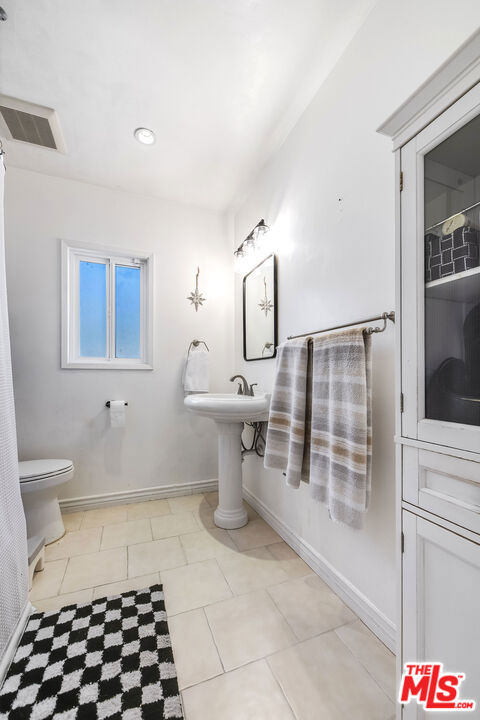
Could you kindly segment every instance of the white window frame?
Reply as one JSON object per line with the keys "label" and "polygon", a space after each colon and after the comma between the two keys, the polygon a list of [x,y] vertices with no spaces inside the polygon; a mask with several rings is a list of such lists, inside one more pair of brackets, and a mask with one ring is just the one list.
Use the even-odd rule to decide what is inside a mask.
{"label": "white window frame", "polygon": [[[153,255],[141,252],[81,243],[73,243],[63,240],[61,244],[62,256],[62,325],[61,368],[86,369],[153,370]],[[107,295],[106,358],[85,357],[80,356],[79,317],[79,264],[81,260],[90,262],[101,261],[107,265]],[[115,269],[116,265],[135,267],[139,267],[141,272],[140,287],[140,358],[130,359],[115,357]]]}

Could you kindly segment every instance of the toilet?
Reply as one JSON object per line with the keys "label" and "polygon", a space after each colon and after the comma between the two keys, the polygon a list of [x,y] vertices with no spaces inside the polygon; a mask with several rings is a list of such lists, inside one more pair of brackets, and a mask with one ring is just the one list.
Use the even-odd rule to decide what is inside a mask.
{"label": "toilet", "polygon": [[74,467],[72,461],[65,459],[39,459],[19,462],[20,489],[26,520],[28,538],[36,537],[45,538],[45,544],[52,543],[64,535],[65,529],[60,510],[58,498],[59,493],[65,484],[74,477]]}

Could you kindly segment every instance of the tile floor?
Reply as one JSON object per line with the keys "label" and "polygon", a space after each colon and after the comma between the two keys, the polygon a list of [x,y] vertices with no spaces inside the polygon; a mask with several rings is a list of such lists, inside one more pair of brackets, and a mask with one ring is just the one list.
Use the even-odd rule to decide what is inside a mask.
{"label": "tile floor", "polygon": [[62,606],[163,582],[169,623],[186,720],[347,720],[389,720],[395,715],[394,657],[386,648],[253,509],[248,506],[249,524],[240,530],[227,531],[216,528],[212,519],[218,493],[208,493],[65,514],[66,536],[46,548],[45,571],[36,573],[30,599],[38,610],[58,609]]}

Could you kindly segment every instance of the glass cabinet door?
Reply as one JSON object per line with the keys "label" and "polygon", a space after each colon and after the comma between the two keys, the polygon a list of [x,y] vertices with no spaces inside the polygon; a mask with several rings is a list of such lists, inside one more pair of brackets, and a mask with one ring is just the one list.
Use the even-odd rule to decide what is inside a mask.
{"label": "glass cabinet door", "polygon": [[477,116],[443,141],[424,156],[424,221],[425,301],[425,418],[476,426],[480,426],[480,269],[479,262],[480,228],[480,116]]}
{"label": "glass cabinet door", "polygon": [[401,214],[402,391],[404,395],[404,410],[402,416],[402,436],[480,453],[480,87],[479,83],[400,149],[400,160],[404,181],[400,198]]}

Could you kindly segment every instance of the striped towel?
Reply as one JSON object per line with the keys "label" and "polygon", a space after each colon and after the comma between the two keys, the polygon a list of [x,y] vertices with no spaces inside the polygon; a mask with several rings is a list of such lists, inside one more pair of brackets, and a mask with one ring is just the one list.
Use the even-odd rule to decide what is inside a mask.
{"label": "striped towel", "polygon": [[288,486],[299,487],[300,481],[310,482],[312,496],[327,505],[331,519],[359,528],[369,503],[371,483],[371,449],[372,441],[371,406],[371,337],[360,328],[312,338],[288,341],[279,346],[275,379],[271,402],[265,454],[265,467],[284,471]]}
{"label": "striped towel", "polygon": [[305,443],[305,429],[307,417],[307,392],[309,343],[306,338],[288,341],[278,346],[275,381],[271,399],[264,464],[266,468],[284,470],[288,486],[298,487],[301,479],[308,480],[309,463],[308,458],[308,447]]}
{"label": "striped towel", "polygon": [[364,328],[348,330],[315,338],[313,342],[313,369],[310,477],[311,494],[314,498],[327,504],[331,519],[357,528],[361,526],[363,515],[368,508],[371,486],[371,458],[372,436],[371,407],[371,336],[364,333]]}

